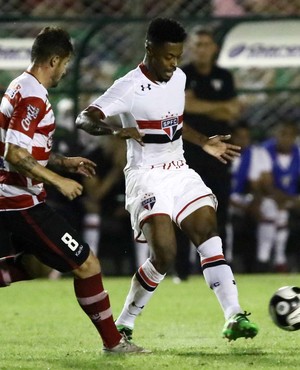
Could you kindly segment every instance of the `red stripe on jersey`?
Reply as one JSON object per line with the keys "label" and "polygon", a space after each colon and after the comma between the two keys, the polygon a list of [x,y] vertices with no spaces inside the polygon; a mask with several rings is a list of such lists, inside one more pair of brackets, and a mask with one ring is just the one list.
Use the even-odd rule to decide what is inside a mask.
{"label": "red stripe on jersey", "polygon": [[46,126],[41,127],[37,127],[35,133],[40,134],[46,136],[48,136],[50,132],[51,132],[55,130],[55,124],[53,123],[51,124],[50,124]]}
{"label": "red stripe on jersey", "polygon": [[[28,186],[27,177],[19,173],[15,172],[10,172],[2,170],[0,170],[0,183],[8,185],[22,187],[27,188]],[[34,186],[40,184],[42,184],[40,180],[35,180],[33,179],[29,181],[31,181],[33,187]]]}
{"label": "red stripe on jersey", "polygon": [[145,283],[151,287],[156,288],[158,285],[158,283],[156,283],[149,279],[146,275],[142,268],[142,265],[138,270],[139,273],[142,278],[145,282]]}
{"label": "red stripe on jersey", "polygon": [[18,186],[21,187],[27,187],[27,180],[26,176],[23,175],[16,172],[10,172],[2,170],[0,170],[0,183],[8,185]]}
{"label": "red stripe on jersey", "polygon": [[4,156],[5,147],[5,143],[1,142],[0,143],[0,155],[3,156]]}
{"label": "red stripe on jersey", "polygon": [[[22,195],[10,197],[0,197],[0,209],[6,210],[8,209],[13,210],[29,208],[35,205],[36,205],[33,200],[33,197],[30,195],[26,195],[24,194]],[[46,192],[43,190],[37,197],[37,199],[40,203],[43,202],[46,196]]]}
{"label": "red stripe on jersey", "polygon": [[202,265],[213,262],[220,260],[225,260],[224,255],[220,254],[222,255],[217,255],[212,257],[206,258],[201,261],[201,265]]}
{"label": "red stripe on jersey", "polygon": [[35,132],[36,132],[37,126],[42,119],[45,115],[46,105],[44,101],[40,98],[36,97],[26,97],[21,100],[15,107],[14,105],[14,111],[10,120],[9,125],[10,128],[20,132],[32,138]]}
{"label": "red stripe on jersey", "polygon": [[[162,129],[162,122],[164,119],[160,120],[146,120],[148,121],[142,120],[138,120],[136,121],[140,129]],[[182,123],[183,121],[183,115],[179,116],[178,117],[178,124]],[[165,119],[172,119],[177,117],[168,117]]]}
{"label": "red stripe on jersey", "polygon": [[8,117],[4,114],[1,112],[0,113],[0,128],[5,129],[9,128],[8,127],[9,119],[9,117]]}
{"label": "red stripe on jersey", "polygon": [[45,148],[41,147],[33,147],[32,150],[32,155],[35,159],[39,161],[44,160],[48,160],[50,156],[51,152],[49,151],[45,151]]}

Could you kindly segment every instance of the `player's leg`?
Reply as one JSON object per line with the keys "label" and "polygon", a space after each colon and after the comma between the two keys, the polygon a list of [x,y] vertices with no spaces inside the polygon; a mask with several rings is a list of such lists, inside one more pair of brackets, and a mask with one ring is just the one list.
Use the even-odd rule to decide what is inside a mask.
{"label": "player's leg", "polygon": [[20,229],[23,224],[23,232],[26,233],[26,238],[32,241],[32,245],[26,249],[31,252],[43,263],[61,272],[68,272],[72,271],[74,275],[74,288],[76,297],[81,308],[90,319],[100,335],[102,339],[105,349],[114,352],[141,352],[142,348],[135,346],[124,339],[117,330],[113,318],[108,295],[103,286],[99,260],[92,253],[88,245],[82,240],[80,235],[70,225],[64,218],[45,204],[43,204],[21,212],[20,217]]}
{"label": "player's leg", "polygon": [[42,264],[32,256],[24,253],[25,247],[28,242],[23,237],[22,232],[19,232],[17,220],[18,216],[17,212],[0,212],[0,287],[5,287],[15,282],[34,279],[35,278],[46,276],[50,270],[46,266]]}
{"label": "player's leg", "polygon": [[176,252],[176,240],[172,221],[168,215],[156,215],[147,219],[142,228],[143,233],[148,243],[150,250],[150,256],[139,268],[133,277],[131,282],[131,286],[121,313],[116,322],[118,329],[126,334],[130,339],[132,336],[132,331],[134,327],[136,317],[140,314],[142,310],[150,299],[159,284],[163,279],[170,266],[174,263]]}
{"label": "player's leg", "polygon": [[233,341],[239,337],[254,337],[258,331],[256,325],[251,323],[243,312],[239,303],[238,296],[238,292],[233,274],[231,269],[224,257],[221,238],[217,235],[217,225],[215,209],[211,206],[203,206],[192,213],[182,220],[181,225],[182,230],[188,235],[193,243],[196,247],[200,257],[203,274],[207,284],[214,292],[223,310],[226,321],[223,331],[223,336]]}

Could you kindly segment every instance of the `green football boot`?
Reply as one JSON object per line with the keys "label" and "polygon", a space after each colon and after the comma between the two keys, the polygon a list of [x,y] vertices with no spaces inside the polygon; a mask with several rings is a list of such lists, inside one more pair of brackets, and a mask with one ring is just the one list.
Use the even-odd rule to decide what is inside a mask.
{"label": "green football boot", "polygon": [[122,325],[116,325],[117,329],[121,335],[122,334],[124,336],[130,341],[132,340],[133,331],[134,330],[126,326]]}
{"label": "green football boot", "polygon": [[241,337],[246,338],[252,338],[256,336],[258,332],[258,326],[254,323],[250,322],[247,317],[251,314],[249,313],[248,315],[245,311],[244,313],[239,313],[232,316],[226,321],[222,331],[223,337],[228,339],[229,341],[234,340],[235,340]]}

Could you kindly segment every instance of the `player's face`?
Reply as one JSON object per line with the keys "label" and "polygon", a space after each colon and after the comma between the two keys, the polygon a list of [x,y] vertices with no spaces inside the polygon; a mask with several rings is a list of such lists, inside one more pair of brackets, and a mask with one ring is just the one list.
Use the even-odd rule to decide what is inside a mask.
{"label": "player's face", "polygon": [[165,43],[161,45],[153,45],[149,46],[148,52],[149,66],[150,71],[156,81],[165,82],[170,80],[179,62],[183,52],[183,43]]}
{"label": "player's face", "polygon": [[198,64],[210,65],[213,61],[217,51],[217,46],[213,39],[208,35],[196,35],[194,34],[190,36],[188,45],[189,49],[190,58],[193,63]]}
{"label": "player's face", "polygon": [[70,56],[69,56],[65,58],[58,58],[56,63],[54,67],[53,68],[51,79],[51,87],[56,87],[63,76],[66,74],[68,65],[70,61]]}

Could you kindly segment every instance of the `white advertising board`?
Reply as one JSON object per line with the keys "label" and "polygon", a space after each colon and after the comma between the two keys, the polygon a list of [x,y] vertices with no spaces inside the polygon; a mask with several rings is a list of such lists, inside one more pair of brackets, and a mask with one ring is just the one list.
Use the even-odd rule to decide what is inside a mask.
{"label": "white advertising board", "polygon": [[272,67],[300,67],[300,20],[280,21],[275,20],[273,21],[251,22],[244,22],[237,25],[230,30],[223,43],[218,59],[218,65],[226,68],[245,67],[261,67],[265,68]]}
{"label": "white advertising board", "polygon": [[34,40],[31,38],[0,38],[0,69],[2,70],[25,69],[30,63],[30,54],[32,45]]}

